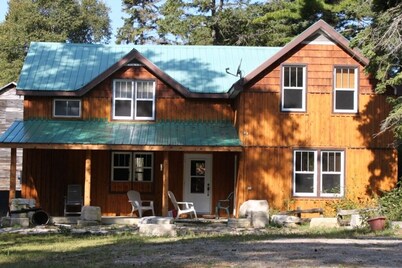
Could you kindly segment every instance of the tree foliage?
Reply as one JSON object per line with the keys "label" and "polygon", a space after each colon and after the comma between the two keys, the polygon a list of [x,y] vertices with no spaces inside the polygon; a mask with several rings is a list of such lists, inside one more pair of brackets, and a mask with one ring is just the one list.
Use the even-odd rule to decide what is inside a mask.
{"label": "tree foliage", "polygon": [[108,15],[109,9],[102,1],[96,0],[83,0],[79,1],[63,0],[10,0],[7,14],[4,22],[0,23],[0,85],[16,80],[22,66],[25,55],[30,42],[35,41],[76,42],[82,43],[109,42],[111,33],[110,24],[110,20]]}
{"label": "tree foliage", "polygon": [[143,1],[139,0],[123,0],[123,11],[129,15],[129,17],[124,19],[124,23],[122,27],[118,29],[117,38],[117,43],[124,44],[132,43],[137,44],[156,43],[159,39],[157,33],[157,26],[156,22],[159,16],[159,11],[157,5],[161,0],[147,0]]}
{"label": "tree foliage", "polygon": [[[358,46],[369,59],[370,63],[367,67],[367,71],[375,76],[378,82],[376,88],[377,93],[383,93],[392,88],[401,87],[402,83],[402,5],[401,1],[394,1],[390,0],[386,1],[372,0],[371,6],[374,13],[373,20],[371,24],[361,32],[353,42],[353,45]],[[402,97],[395,99],[390,99],[392,110],[382,125],[382,131],[393,129],[397,139],[402,139]]]}

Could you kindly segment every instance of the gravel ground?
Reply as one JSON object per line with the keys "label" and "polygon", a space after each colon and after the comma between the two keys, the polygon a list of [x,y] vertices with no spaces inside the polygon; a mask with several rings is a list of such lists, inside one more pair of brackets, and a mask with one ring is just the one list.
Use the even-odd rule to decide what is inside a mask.
{"label": "gravel ground", "polygon": [[[118,256],[114,261],[116,266],[133,267],[402,267],[402,241],[401,237],[402,229],[396,238],[388,237],[364,237],[356,239],[292,238],[269,238],[263,235],[271,231],[264,229],[254,229],[228,228],[221,225],[209,225],[198,227],[183,225],[178,225],[177,229],[179,236],[174,238],[163,239],[159,242],[141,244],[140,250],[134,250],[128,254]],[[73,229],[72,232],[81,233],[105,234],[113,232],[137,232],[133,227],[99,226]],[[24,233],[29,234],[54,233],[59,231],[58,227],[40,227],[23,229],[7,228],[0,228],[0,233]],[[231,234],[234,236],[228,238],[204,236],[213,233],[221,233]],[[249,234],[262,235],[259,237],[241,235]],[[190,236],[181,236],[188,233]]]}

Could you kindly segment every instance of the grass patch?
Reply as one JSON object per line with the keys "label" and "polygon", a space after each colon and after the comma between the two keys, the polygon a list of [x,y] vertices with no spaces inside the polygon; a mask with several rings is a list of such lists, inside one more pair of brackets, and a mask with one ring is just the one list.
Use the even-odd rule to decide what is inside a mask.
{"label": "grass patch", "polygon": [[[164,237],[160,238],[148,237],[143,237],[131,232],[115,234],[99,235],[83,234],[77,235],[64,233],[27,235],[23,234],[0,234],[0,267],[108,267],[113,265],[121,267],[133,265],[125,263],[120,263],[119,260],[135,260],[139,256],[157,254],[162,247],[165,251],[178,246],[187,247],[198,241],[203,241],[229,246],[238,243],[249,242],[281,238],[360,238],[378,236],[384,236],[400,238],[391,230],[375,233],[370,232],[366,229],[358,230],[332,229],[311,229],[303,226],[298,228],[287,228],[267,227],[267,232],[263,234],[241,235],[232,235],[228,234],[199,236],[193,235],[172,238]],[[170,266],[167,261],[164,266]]]}

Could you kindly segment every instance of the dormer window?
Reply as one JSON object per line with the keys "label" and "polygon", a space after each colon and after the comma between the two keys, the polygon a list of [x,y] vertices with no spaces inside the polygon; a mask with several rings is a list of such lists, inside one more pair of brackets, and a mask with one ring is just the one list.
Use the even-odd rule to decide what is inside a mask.
{"label": "dormer window", "polygon": [[357,68],[353,67],[334,67],[334,113],[357,113],[358,109],[357,100],[357,86],[358,82],[357,77]]}
{"label": "dormer window", "polygon": [[122,80],[114,80],[113,85],[113,119],[120,120],[155,120],[155,81],[143,80]]}
{"label": "dormer window", "polygon": [[81,117],[81,100],[77,99],[54,99],[53,102],[53,116],[56,117],[77,118]]}

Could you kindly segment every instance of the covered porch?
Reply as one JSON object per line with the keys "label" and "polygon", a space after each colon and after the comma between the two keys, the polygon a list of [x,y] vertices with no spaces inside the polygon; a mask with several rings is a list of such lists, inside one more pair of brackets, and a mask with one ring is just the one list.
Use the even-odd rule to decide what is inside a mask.
{"label": "covered porch", "polygon": [[[198,197],[204,193],[205,199],[199,199],[199,203],[206,202],[199,213],[213,214],[216,201],[224,198],[235,189],[238,157],[242,149],[236,130],[230,122],[176,122],[138,123],[117,123],[101,121],[73,121],[32,120],[28,121],[17,121],[0,137],[0,147],[11,148],[10,199],[15,198],[15,186],[16,174],[15,165],[17,148],[23,148],[22,197],[35,199],[38,206],[53,216],[63,216],[64,198],[69,184],[82,184],[84,205],[99,206],[103,216],[130,216],[131,208],[126,193],[130,190],[140,191],[142,199],[154,200],[156,215],[166,216],[172,207],[167,194],[169,190],[175,193],[177,199],[182,200],[194,194]],[[128,181],[113,180],[113,157],[116,152],[127,154],[148,154],[152,156],[152,181],[143,181],[136,179],[132,175]],[[199,165],[207,165],[209,178],[197,178],[193,171]]]}

